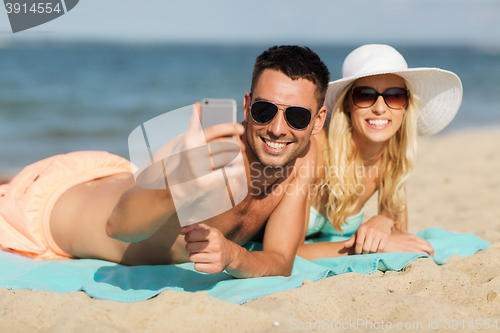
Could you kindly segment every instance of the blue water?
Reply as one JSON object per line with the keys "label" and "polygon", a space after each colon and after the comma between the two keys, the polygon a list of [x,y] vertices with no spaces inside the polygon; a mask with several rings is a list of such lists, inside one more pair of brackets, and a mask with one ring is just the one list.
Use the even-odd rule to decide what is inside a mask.
{"label": "blue water", "polygon": [[[269,45],[257,46],[155,45],[147,46],[91,44],[42,44],[37,45],[14,45],[6,49],[0,49],[0,174],[14,172],[26,165],[53,155],[78,150],[105,150],[128,158],[127,138],[130,132],[140,124],[160,114],[195,102],[204,98],[235,98],[241,111],[243,95],[249,90],[254,59]],[[438,67],[450,70],[459,75],[464,85],[464,99],[458,114],[446,131],[500,124],[500,54],[486,50],[461,47],[400,47],[394,45],[405,57],[410,67]],[[358,45],[352,46],[311,46],[329,66],[332,79],[340,78],[342,62],[346,55]]]}

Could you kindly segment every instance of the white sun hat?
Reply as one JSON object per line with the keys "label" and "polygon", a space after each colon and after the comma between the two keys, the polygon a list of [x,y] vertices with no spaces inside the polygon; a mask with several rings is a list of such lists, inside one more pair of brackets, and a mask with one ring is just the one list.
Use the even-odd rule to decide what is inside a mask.
{"label": "white sun hat", "polygon": [[341,92],[348,86],[358,79],[367,76],[393,73],[405,79],[411,93],[415,93],[421,99],[417,128],[419,136],[431,135],[440,131],[450,123],[455,116],[460,106],[462,98],[462,85],[458,76],[452,72],[436,68],[409,68],[403,56],[391,46],[379,44],[368,44],[360,47],[351,52],[344,61],[342,69],[342,79],[330,82],[325,100],[328,112],[331,112]]}

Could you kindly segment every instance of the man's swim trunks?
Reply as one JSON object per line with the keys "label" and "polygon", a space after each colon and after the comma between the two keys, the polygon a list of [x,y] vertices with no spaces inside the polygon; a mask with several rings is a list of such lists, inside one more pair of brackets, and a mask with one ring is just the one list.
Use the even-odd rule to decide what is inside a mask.
{"label": "man's swim trunks", "polygon": [[51,212],[56,202],[66,190],[74,186],[95,179],[126,172],[133,173],[131,163],[124,158],[104,152],[90,151],[83,151],[50,157],[26,167],[8,184],[0,185],[0,249],[17,253],[36,259],[46,260],[72,257],[59,248],[52,237],[49,224]]}

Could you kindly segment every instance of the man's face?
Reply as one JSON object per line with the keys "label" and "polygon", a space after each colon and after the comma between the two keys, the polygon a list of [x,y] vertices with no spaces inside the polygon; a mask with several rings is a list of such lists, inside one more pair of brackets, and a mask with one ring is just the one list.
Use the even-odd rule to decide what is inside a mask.
{"label": "man's face", "polygon": [[[316,85],[311,81],[304,79],[293,80],[281,72],[267,68],[262,73],[255,87],[251,97],[246,93],[244,101],[244,106],[246,129],[245,133],[247,143],[259,162],[266,166],[277,167],[285,166],[301,154],[308,145],[311,135],[320,131],[326,115],[326,108],[324,107],[318,112],[319,107],[315,97]],[[304,130],[297,130],[289,126],[285,118],[285,110],[288,105],[299,106],[311,110],[312,114],[311,122]],[[261,124],[255,122],[250,113],[251,104],[256,101],[266,101],[274,103],[279,107],[278,113],[269,123]]]}

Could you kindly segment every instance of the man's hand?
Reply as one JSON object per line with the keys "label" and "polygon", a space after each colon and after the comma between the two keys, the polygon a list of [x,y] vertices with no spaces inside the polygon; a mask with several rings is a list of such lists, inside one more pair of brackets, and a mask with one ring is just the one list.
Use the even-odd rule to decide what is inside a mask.
{"label": "man's hand", "polygon": [[426,240],[419,237],[413,234],[391,234],[388,242],[383,251],[383,252],[387,253],[392,252],[407,252],[422,253],[427,254],[431,256],[435,255],[433,248],[430,243]]}
{"label": "man's hand", "polygon": [[230,178],[234,176],[245,176],[244,166],[231,164],[242,150],[243,146],[239,140],[231,137],[237,137],[243,133],[245,128],[240,124],[227,123],[215,125],[203,130],[200,125],[199,116],[200,106],[198,102],[194,106],[188,129],[185,134],[176,139],[175,146],[161,152],[160,157],[165,163],[164,170],[167,178],[169,187],[182,183],[182,189],[176,192],[176,203],[181,204],[185,201],[190,202],[203,195],[215,185],[220,178],[209,175],[215,170],[225,167],[226,176]]}
{"label": "man's hand", "polygon": [[350,239],[344,243],[344,248],[349,248],[355,245],[355,254],[361,254],[382,252],[385,248],[391,234],[391,230],[394,225],[394,221],[391,219],[381,215],[378,215],[373,217],[359,227],[358,229]]}
{"label": "man's hand", "polygon": [[195,263],[194,267],[196,271],[214,274],[221,273],[231,263],[231,252],[235,244],[225,238],[224,236],[217,228],[211,227],[203,223],[198,223],[196,224],[188,225],[180,230],[180,234],[185,235],[186,249],[189,253],[189,260]]}

